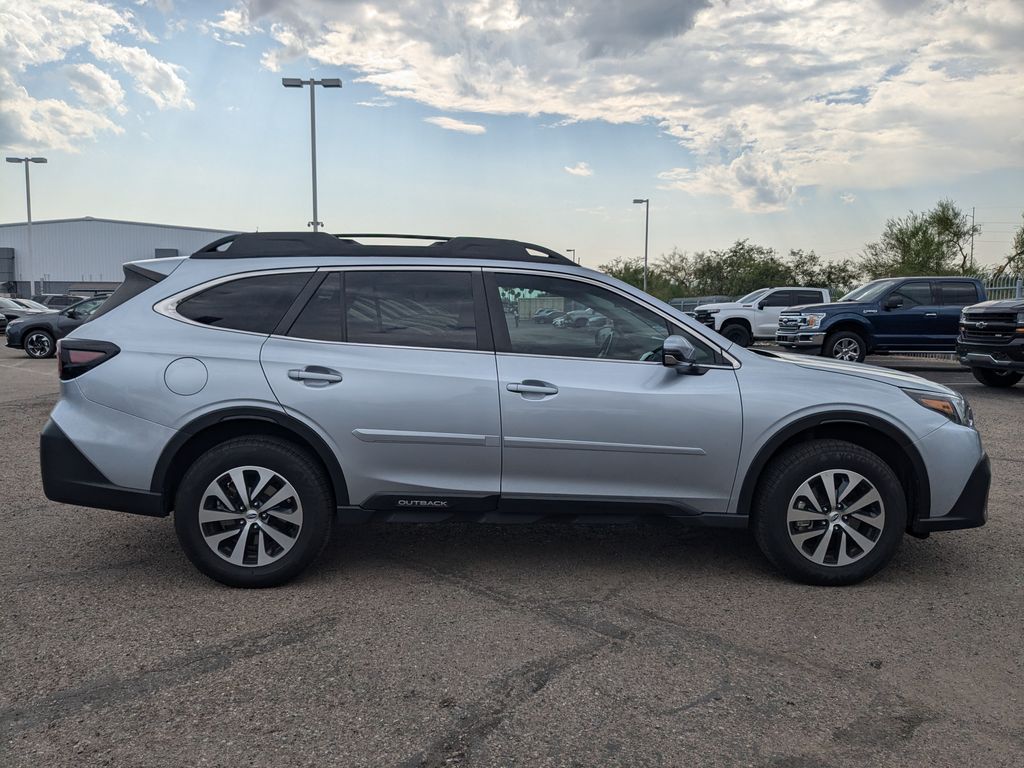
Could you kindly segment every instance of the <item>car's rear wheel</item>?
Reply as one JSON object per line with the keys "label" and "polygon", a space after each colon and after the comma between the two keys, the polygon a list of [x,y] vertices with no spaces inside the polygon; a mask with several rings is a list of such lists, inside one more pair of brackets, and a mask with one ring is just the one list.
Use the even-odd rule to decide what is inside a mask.
{"label": "car's rear wheel", "polygon": [[241,587],[271,587],[287,582],[311,564],[328,540],[334,517],[333,501],[328,478],[312,456],[291,443],[268,437],[235,438],[208,450],[188,469],[179,486],[175,503],[175,528],[183,549],[196,567],[208,576],[227,585]]}
{"label": "car's rear wheel", "polygon": [[1018,372],[971,367],[971,372],[975,379],[986,386],[1002,388],[1014,386],[1024,377],[1024,374]]}
{"label": "car's rear wheel", "polygon": [[829,336],[826,340],[824,347],[824,354],[829,357],[838,360],[852,362],[863,362],[866,356],[867,350],[865,340],[858,334],[851,331],[840,331]]}
{"label": "car's rear wheel", "polygon": [[841,440],[823,439],[797,445],[774,458],[763,474],[754,500],[752,525],[757,542],[768,559],[784,574],[801,582],[819,585],[848,585],[867,579],[887,564],[898,549],[906,524],[906,502],[903,489],[893,470],[878,456],[865,448]]}
{"label": "car's rear wheel", "polygon": [[48,358],[54,355],[56,349],[56,345],[53,336],[47,332],[42,330],[32,330],[23,338],[23,346],[24,350],[29,357],[36,359],[41,359]]}
{"label": "car's rear wheel", "polygon": [[744,325],[740,323],[732,323],[727,325],[722,329],[721,333],[726,339],[742,347],[748,347],[752,341],[752,335],[749,329]]}

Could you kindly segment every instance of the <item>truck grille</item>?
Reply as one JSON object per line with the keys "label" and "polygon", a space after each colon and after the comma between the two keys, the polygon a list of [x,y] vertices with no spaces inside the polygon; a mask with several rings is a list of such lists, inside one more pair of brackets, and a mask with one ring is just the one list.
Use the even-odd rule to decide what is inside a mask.
{"label": "truck grille", "polygon": [[802,317],[798,315],[781,315],[779,321],[779,330],[792,330],[798,328],[801,324]]}
{"label": "truck grille", "polygon": [[709,312],[702,310],[700,310],[695,312],[694,316],[697,321],[713,329],[715,326],[713,315]]}
{"label": "truck grille", "polygon": [[1015,337],[1016,325],[1016,313],[978,313],[974,314],[966,314],[960,325],[961,335],[964,340],[990,343],[1008,343]]}

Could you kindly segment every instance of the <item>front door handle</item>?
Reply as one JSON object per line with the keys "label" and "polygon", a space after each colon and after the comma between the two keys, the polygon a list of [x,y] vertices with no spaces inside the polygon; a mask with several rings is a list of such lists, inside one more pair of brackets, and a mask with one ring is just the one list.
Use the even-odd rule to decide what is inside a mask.
{"label": "front door handle", "polygon": [[319,366],[308,366],[303,369],[289,369],[288,376],[291,380],[302,381],[309,386],[326,386],[332,383],[340,382],[344,379],[341,373],[332,369]]}
{"label": "front door handle", "polygon": [[925,317],[937,317],[937,313],[933,312],[929,312],[924,314]]}
{"label": "front door handle", "polygon": [[543,382],[528,380],[520,383],[510,383],[505,386],[508,391],[523,394],[529,394],[552,395],[557,394],[559,390],[556,386]]}

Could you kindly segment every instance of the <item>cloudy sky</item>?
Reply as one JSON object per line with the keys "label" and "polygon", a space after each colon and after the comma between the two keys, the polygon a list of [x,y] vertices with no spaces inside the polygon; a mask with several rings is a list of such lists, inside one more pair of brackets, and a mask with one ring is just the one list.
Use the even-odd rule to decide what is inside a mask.
{"label": "cloudy sky", "polygon": [[[318,91],[320,217],[331,231],[410,231],[519,237],[560,249],[575,248],[588,265],[643,251],[643,214],[633,197],[651,198],[651,253],[721,247],[740,237],[776,247],[813,249],[829,257],[856,256],[866,241],[877,238],[886,218],[951,197],[967,210],[974,206],[984,231],[976,251],[987,262],[1005,254],[1024,202],[1024,0],[252,0],[237,2],[50,0],[0,0],[0,151],[46,155],[51,163],[33,168],[34,218],[94,216],[241,229],[302,228],[309,219],[308,97],[279,83],[282,76],[341,77],[343,90]],[[6,164],[0,191],[0,221],[24,220],[20,168]]]}

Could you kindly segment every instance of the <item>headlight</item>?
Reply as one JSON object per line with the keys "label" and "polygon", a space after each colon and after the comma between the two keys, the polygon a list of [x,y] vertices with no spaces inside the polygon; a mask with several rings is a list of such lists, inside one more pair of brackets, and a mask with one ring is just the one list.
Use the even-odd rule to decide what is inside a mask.
{"label": "headlight", "polygon": [[826,316],[826,313],[808,313],[804,315],[803,326],[807,328],[814,328],[819,327]]}
{"label": "headlight", "polygon": [[955,423],[973,428],[974,424],[973,413],[965,398],[956,394],[949,395],[909,389],[902,390],[922,406],[941,414]]}
{"label": "headlight", "polygon": [[720,311],[720,309],[712,309],[708,310],[703,310],[708,314],[718,314]]}
{"label": "headlight", "polygon": [[1024,326],[1024,311],[1022,311],[1017,313],[1016,320],[1016,325],[1020,331]]}

